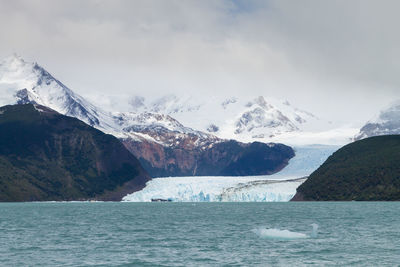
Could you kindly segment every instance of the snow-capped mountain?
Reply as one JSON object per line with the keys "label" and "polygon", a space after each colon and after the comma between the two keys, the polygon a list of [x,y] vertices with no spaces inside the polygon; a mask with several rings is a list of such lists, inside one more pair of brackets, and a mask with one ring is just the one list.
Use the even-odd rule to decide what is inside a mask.
{"label": "snow-capped mountain", "polygon": [[384,135],[396,134],[400,134],[400,100],[398,100],[391,104],[388,108],[383,110],[374,118],[369,121],[361,128],[359,133],[355,137],[354,139],[357,140],[373,136]]}
{"label": "snow-capped mountain", "polygon": [[[163,133],[170,132],[175,133],[180,133],[181,137],[187,135],[195,136],[200,139],[217,139],[210,135],[185,127],[170,116],[151,113],[140,114],[138,113],[112,113],[95,106],[74,92],[54,77],[43,68],[36,63],[25,62],[20,56],[14,54],[0,62],[0,88],[1,92],[0,101],[0,105],[15,104],[34,103],[49,107],[58,112],[65,115],[75,117],[100,130],[106,133],[112,134],[121,138],[133,138],[137,140],[148,139],[153,140],[157,132],[160,139],[161,135],[160,129],[163,129]],[[167,138],[163,142],[159,141],[160,144],[170,146]]]}
{"label": "snow-capped mountain", "polygon": [[180,97],[173,95],[168,95],[152,100],[148,100],[141,96],[135,96],[129,101],[133,111],[140,112],[146,111],[169,114],[190,127],[214,134],[221,138],[240,140],[245,142],[254,141],[270,141],[274,138],[286,133],[300,132],[319,122],[318,118],[309,112],[301,110],[293,106],[287,101],[281,101],[263,96],[259,96],[254,98],[246,97],[242,98],[234,97],[227,98],[215,97],[208,97],[204,99],[200,99],[195,97]]}
{"label": "snow-capped mountain", "polygon": [[124,113],[113,113],[113,118],[118,124],[122,132],[128,136],[137,140],[145,139],[146,140],[153,141],[161,145],[171,147],[181,147],[187,149],[198,147],[203,148],[213,143],[221,142],[222,140],[211,134],[209,134],[186,127],[175,119],[168,115],[147,112],[139,113],[126,112]]}
{"label": "snow-capped mountain", "polygon": [[35,103],[49,107],[64,115],[75,117],[105,132],[113,132],[114,124],[111,116],[106,112],[96,107],[75,93],[55,78],[44,69],[36,63],[25,62],[20,56],[15,54],[3,60],[0,64],[0,90],[2,91],[0,101],[0,105],[12,104],[17,103],[21,104],[26,103]]}

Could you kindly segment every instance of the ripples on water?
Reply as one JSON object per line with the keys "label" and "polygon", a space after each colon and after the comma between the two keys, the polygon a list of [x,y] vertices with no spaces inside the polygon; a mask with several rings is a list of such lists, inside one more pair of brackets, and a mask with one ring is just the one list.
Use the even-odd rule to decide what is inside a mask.
{"label": "ripples on water", "polygon": [[[328,203],[198,203],[194,205],[190,203],[36,203],[0,204],[0,265],[5,266],[189,266],[290,266],[315,265],[398,266],[400,262],[400,203],[355,203]],[[312,239],[311,223],[316,223],[320,226],[318,235]]]}

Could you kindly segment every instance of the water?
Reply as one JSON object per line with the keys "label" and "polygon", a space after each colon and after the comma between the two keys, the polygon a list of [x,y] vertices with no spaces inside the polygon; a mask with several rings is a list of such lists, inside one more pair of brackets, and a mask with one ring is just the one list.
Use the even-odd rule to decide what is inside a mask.
{"label": "water", "polygon": [[[9,203],[0,203],[0,265],[5,266],[293,266],[320,265],[383,266],[400,266],[400,202],[377,202],[320,203],[310,202],[308,203]],[[259,233],[264,231],[277,233],[278,237],[264,236]],[[318,233],[313,236],[311,224],[319,224]],[[290,235],[288,239],[278,235],[283,233]],[[289,238],[293,233],[303,238]]]}

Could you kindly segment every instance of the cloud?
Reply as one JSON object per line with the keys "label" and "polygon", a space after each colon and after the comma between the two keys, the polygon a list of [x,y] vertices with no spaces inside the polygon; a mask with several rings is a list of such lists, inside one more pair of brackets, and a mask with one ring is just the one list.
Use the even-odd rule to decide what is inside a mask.
{"label": "cloud", "polygon": [[[400,7],[399,1],[346,1],[340,0],[327,2],[317,1],[309,1],[290,3],[283,1],[276,2],[275,9],[268,18],[266,24],[271,25],[277,45],[285,44],[285,50],[296,65],[303,61],[305,67],[312,72],[323,72],[327,75],[339,75],[347,79],[385,84],[389,86],[398,87],[400,80],[397,74],[400,69],[400,52],[399,48],[400,38],[396,31],[400,21],[396,10]],[[268,39],[270,43],[274,40]]]}
{"label": "cloud", "polygon": [[[0,17],[0,50],[3,57],[15,51],[29,60],[37,61],[73,89],[86,96],[117,94],[121,96],[139,94],[184,93],[205,95],[214,94],[262,94],[286,98],[314,112],[324,114],[332,119],[355,120],[366,120],[371,114],[370,105],[382,106],[392,98],[398,96],[400,61],[400,38],[396,30],[400,22],[396,12],[400,4],[396,1],[243,1],[239,0],[225,1],[163,1],[159,0],[133,1],[59,1],[55,0],[5,1],[1,1]],[[354,115],[349,118],[349,111]]]}

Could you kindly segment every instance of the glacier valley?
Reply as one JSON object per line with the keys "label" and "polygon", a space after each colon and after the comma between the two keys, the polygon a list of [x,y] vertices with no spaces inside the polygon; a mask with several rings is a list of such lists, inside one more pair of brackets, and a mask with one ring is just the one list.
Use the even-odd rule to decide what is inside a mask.
{"label": "glacier valley", "polygon": [[146,187],[140,191],[128,195],[123,198],[123,201],[130,202],[149,202],[153,200],[164,200],[178,202],[203,202],[216,201],[239,202],[282,202],[289,201],[294,195],[298,186],[306,180],[306,177],[319,167],[331,154],[339,148],[338,146],[326,145],[309,145],[303,146],[295,147],[296,155],[282,171],[272,175],[232,177],[218,177],[212,176],[184,177],[155,178],[146,183]]}

